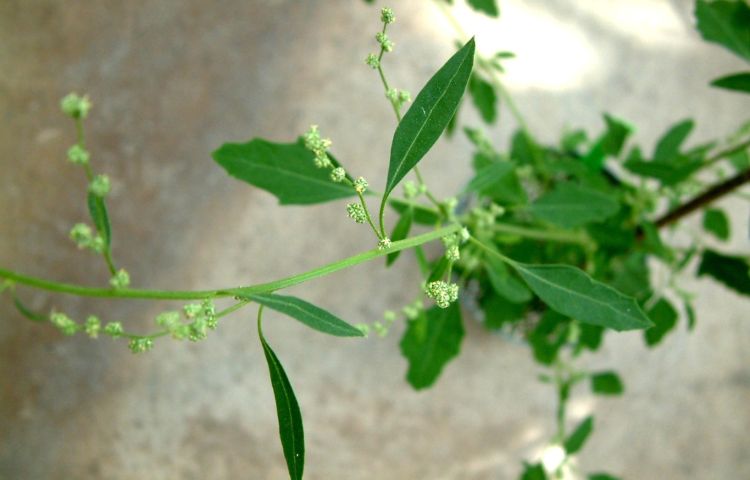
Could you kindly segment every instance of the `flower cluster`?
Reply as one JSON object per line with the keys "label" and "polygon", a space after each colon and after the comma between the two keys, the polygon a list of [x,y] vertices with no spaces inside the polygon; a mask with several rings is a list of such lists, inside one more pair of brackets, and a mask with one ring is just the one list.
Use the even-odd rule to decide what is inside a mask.
{"label": "flower cluster", "polygon": [[390,249],[392,245],[392,241],[388,237],[384,237],[379,240],[378,245],[378,250],[386,250]]}
{"label": "flower cluster", "polygon": [[88,225],[81,223],[77,223],[71,230],[69,236],[78,247],[80,249],[88,248],[97,253],[103,253],[105,246],[105,240],[99,235],[94,233],[92,229]]}
{"label": "flower cluster", "polygon": [[313,152],[315,165],[319,168],[330,168],[334,166],[327,154],[327,150],[332,146],[332,140],[325,138],[321,138],[317,125],[311,125],[310,129],[303,136],[305,147],[309,150]]}
{"label": "flower cluster", "polygon": [[373,53],[369,53],[365,60],[365,63],[373,69],[378,69],[380,66],[380,61],[377,55]]}
{"label": "flower cluster", "polygon": [[90,183],[88,188],[90,193],[96,196],[101,198],[106,196],[110,191],[111,186],[109,177],[106,175],[96,175]]}
{"label": "flower cluster", "polygon": [[353,219],[357,223],[366,223],[366,213],[364,209],[361,204],[355,203],[349,203],[346,208],[348,216]]}
{"label": "flower cluster", "polygon": [[67,152],[67,157],[70,162],[77,165],[84,165],[88,164],[90,159],[90,155],[88,151],[84,149],[81,145],[77,144],[70,148]]}
{"label": "flower cluster", "polygon": [[443,308],[448,308],[450,304],[458,299],[458,293],[459,289],[457,284],[448,283],[443,281],[433,281],[426,285],[426,295],[435,301],[438,307]]}
{"label": "flower cluster", "polygon": [[381,9],[381,21],[385,24],[389,24],[394,23],[396,18],[394,13],[392,9],[390,8],[386,7]]}
{"label": "flower cluster", "polygon": [[364,193],[369,185],[366,179],[365,178],[360,176],[355,180],[354,184],[354,188],[357,193],[362,194]]}
{"label": "flower cluster", "polygon": [[160,313],[155,319],[155,323],[169,332],[174,339],[181,340],[187,339],[191,341],[195,342],[205,339],[209,330],[215,330],[218,325],[218,319],[216,313],[214,304],[212,300],[207,299],[199,303],[188,304],[183,307],[184,318],[190,321],[188,323],[184,322],[179,311],[169,311]]}
{"label": "flower cluster", "polygon": [[378,32],[375,37],[376,41],[380,44],[382,50],[386,52],[390,52],[394,49],[394,44],[389,38],[387,34],[383,32]]}
{"label": "flower cluster", "polygon": [[341,167],[335,167],[331,172],[330,177],[333,182],[338,183],[342,182],[346,177],[346,171]]}
{"label": "flower cluster", "polygon": [[60,105],[63,112],[72,118],[77,119],[85,119],[92,105],[87,96],[80,96],[75,93],[70,93],[63,98]]}
{"label": "flower cluster", "polygon": [[127,288],[130,284],[130,277],[128,272],[124,269],[120,269],[111,277],[110,281],[110,285],[116,290],[121,290]]}

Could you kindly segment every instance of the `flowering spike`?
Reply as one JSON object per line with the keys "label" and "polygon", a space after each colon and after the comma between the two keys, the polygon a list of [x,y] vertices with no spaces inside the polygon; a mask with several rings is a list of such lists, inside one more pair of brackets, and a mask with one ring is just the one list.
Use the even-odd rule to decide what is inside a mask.
{"label": "flowering spike", "polygon": [[372,53],[369,53],[365,60],[365,63],[373,69],[378,69],[380,66],[380,62],[377,55]]}
{"label": "flowering spike", "polygon": [[458,285],[449,283],[442,281],[435,281],[429,283],[426,288],[426,293],[428,297],[434,299],[438,307],[443,308],[448,308],[450,304],[458,299]]}
{"label": "flowering spike", "polygon": [[357,223],[366,223],[366,214],[361,204],[355,203],[351,203],[346,206],[348,216],[353,219]]}
{"label": "flowering spike", "polygon": [[65,314],[63,313],[53,311],[50,315],[50,322],[59,329],[65,335],[69,336],[74,335],[77,331],[79,327],[77,323]]}
{"label": "flowering spike", "polygon": [[394,13],[392,9],[390,8],[386,7],[381,9],[381,21],[385,24],[389,24],[394,23],[396,18]]}

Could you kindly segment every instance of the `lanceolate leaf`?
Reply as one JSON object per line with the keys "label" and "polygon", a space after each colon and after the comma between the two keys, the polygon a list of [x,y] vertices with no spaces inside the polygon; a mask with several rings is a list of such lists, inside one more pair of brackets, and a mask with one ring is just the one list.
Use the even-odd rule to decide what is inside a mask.
{"label": "lanceolate leaf", "polygon": [[528,207],[529,211],[536,217],[551,223],[567,228],[572,228],[590,223],[604,220],[616,213],[619,207],[617,202],[609,196],[598,191],[568,183],[562,183],[550,192],[541,197]]}
{"label": "lanceolate leaf", "polygon": [[87,200],[90,215],[97,230],[104,239],[105,240],[106,248],[109,249],[111,244],[111,228],[106,205],[103,199],[89,192]]}
{"label": "lanceolate leaf", "polygon": [[435,306],[425,312],[415,320],[410,320],[406,331],[400,345],[402,353],[407,359],[409,363],[407,375],[407,381],[417,390],[429,387],[436,381],[444,366],[459,353],[461,343],[464,333],[458,302],[453,302],[446,310]]}
{"label": "lanceolate leaf", "polygon": [[[393,241],[403,240],[407,237],[411,227],[413,215],[413,209],[409,208],[402,214],[393,231],[390,238]],[[389,266],[395,262],[401,252],[397,251],[389,254],[386,258],[386,266]]]}
{"label": "lanceolate leaf", "polygon": [[698,0],[696,4],[696,10],[697,26],[704,39],[720,44],[750,62],[750,7],[743,1],[718,1]]}
{"label": "lanceolate leaf", "polygon": [[473,37],[469,42],[450,58],[427,83],[420,92],[395,131],[392,143],[389,168],[384,196],[384,200],[401,180],[424,156],[438,139],[450,121],[464,93],[473,65],[475,44]]}
{"label": "lanceolate leaf", "polygon": [[750,93],[750,72],[744,72],[730,75],[719,78],[712,81],[711,85],[716,87],[748,93]]}
{"label": "lanceolate leaf", "polygon": [[260,312],[259,310],[258,325],[258,333],[268,366],[272,387],[274,394],[279,426],[279,432],[283,450],[291,480],[301,480],[303,475],[305,450],[304,443],[304,433],[301,413],[293,389],[283,368],[276,355],[266,341],[262,333]]}
{"label": "lanceolate leaf", "polygon": [[487,273],[491,284],[496,293],[511,302],[516,303],[524,303],[532,299],[532,294],[524,284],[511,274],[504,262],[492,257],[485,258]]}
{"label": "lanceolate leaf", "polygon": [[574,267],[565,265],[532,265],[513,262],[512,265],[541,300],[557,312],[585,323],[607,327],[618,331],[647,328],[653,324],[651,322],[632,297],[628,297],[608,286],[594,280],[584,272]]}
{"label": "lanceolate leaf", "polygon": [[499,10],[497,5],[496,0],[468,0],[468,4],[474,9],[487,15],[493,17],[499,17]]}
{"label": "lanceolate leaf", "polygon": [[255,139],[247,143],[241,144],[226,143],[212,154],[213,158],[232,176],[267,191],[276,196],[282,205],[297,204],[314,204],[351,196],[355,194],[353,188],[342,183],[334,183],[329,177],[330,173],[328,169],[317,168],[314,164],[313,153],[306,149],[301,138],[295,143],[275,143],[261,139]]}
{"label": "lanceolate leaf", "polygon": [[335,336],[346,337],[364,336],[362,332],[339,318],[320,308],[296,297],[271,294],[246,294],[238,297],[251,300],[259,304],[288,315],[315,330]]}
{"label": "lanceolate leaf", "polygon": [[593,417],[589,416],[583,421],[579,425],[576,429],[564,442],[564,447],[568,455],[572,455],[578,452],[582,447],[593,429]]}
{"label": "lanceolate leaf", "polygon": [[711,250],[706,250],[703,254],[698,271],[698,276],[708,275],[739,293],[746,295],[750,295],[750,264],[746,258],[735,256],[727,256]]}
{"label": "lanceolate leaf", "polygon": [[653,157],[653,162],[669,162],[679,155],[681,146],[687,138],[694,127],[694,122],[689,119],[680,122],[672,126],[659,140],[655,149]]}

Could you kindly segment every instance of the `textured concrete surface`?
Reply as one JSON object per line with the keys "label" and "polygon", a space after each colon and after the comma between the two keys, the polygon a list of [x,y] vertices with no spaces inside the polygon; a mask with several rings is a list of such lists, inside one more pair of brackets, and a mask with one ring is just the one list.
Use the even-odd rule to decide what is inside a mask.
{"label": "textured concrete surface", "polygon": [[[0,265],[43,277],[90,284],[107,281],[100,259],[77,251],[66,238],[71,224],[86,218],[83,175],[63,159],[75,132],[58,111],[58,99],[70,90],[88,91],[96,105],[86,131],[96,167],[112,176],[111,214],[115,233],[114,255],[141,287],[207,288],[268,280],[308,269],[370,247],[369,233],[346,220],[341,202],[308,208],[278,207],[273,197],[232,180],[210,161],[210,152],[224,142],[261,137],[288,141],[315,122],[335,141],[334,151],[351,170],[382,186],[394,122],[375,75],[361,63],[373,46],[378,13],[360,2],[269,0],[83,2],[43,0],[0,0]],[[50,327],[29,324],[3,299],[0,303],[0,479],[283,479],[285,472],[266,367],[255,335],[252,310],[234,316],[204,343],[160,342],[150,354],[133,357],[121,343],[64,338]],[[401,325],[385,340],[348,341],[321,336],[277,315],[269,314],[266,333],[292,378],[306,419],[308,479],[505,479],[517,476],[521,460],[538,457],[553,429],[554,397],[533,378],[538,371],[524,347],[486,333],[469,319],[462,356],[448,367],[435,389],[415,394],[402,380],[406,365],[397,350]],[[511,49],[520,56],[508,65],[507,84],[537,135],[551,141],[565,125],[599,129],[604,109],[638,125],[637,140],[649,145],[670,123],[688,116],[697,120],[693,143],[728,132],[747,116],[750,103],[741,96],[709,89],[706,82],[743,65],[724,50],[703,44],[691,27],[690,2],[650,0],[503,0],[500,26],[461,10],[460,18],[484,50]],[[583,471],[606,470],[629,479],[691,479],[750,478],[750,370],[748,302],[707,281],[686,280],[685,285],[699,293],[697,329],[688,335],[683,321],[656,351],[646,350],[638,334],[608,335],[604,349],[587,364],[620,370],[628,392],[619,399],[599,399],[578,391],[571,410],[578,418],[594,411],[598,428],[580,458]],[[389,272],[373,262],[291,290],[353,322],[377,320],[383,309],[401,306],[416,294],[418,280],[409,261]],[[393,85],[416,92],[452,49],[448,26],[427,1],[392,1],[399,20],[392,32],[398,51],[386,60]],[[92,312],[142,331],[168,303],[86,300],[25,290],[22,295],[37,309],[59,308],[78,318]],[[425,177],[439,195],[450,195],[469,175],[465,140],[442,141],[424,162]],[[736,223],[733,250],[747,253],[747,202],[723,200]],[[513,126],[506,116],[492,135],[501,143]]]}

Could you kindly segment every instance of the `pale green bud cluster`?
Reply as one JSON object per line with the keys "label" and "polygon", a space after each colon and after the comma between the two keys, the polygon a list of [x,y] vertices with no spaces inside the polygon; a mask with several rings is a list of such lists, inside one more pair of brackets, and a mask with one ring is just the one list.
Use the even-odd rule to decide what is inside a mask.
{"label": "pale green bud cluster", "polygon": [[109,322],[105,325],[103,330],[105,334],[110,336],[114,338],[120,337],[124,332],[123,325],[119,322]]}
{"label": "pale green bud cluster", "polygon": [[373,329],[378,336],[382,338],[388,334],[389,330],[397,318],[396,313],[390,310],[386,310],[383,315],[383,322],[377,321],[373,323]]}
{"label": "pale green bud cluster", "polygon": [[354,182],[354,188],[356,192],[361,194],[365,192],[369,185],[366,179],[365,178],[360,176]]}
{"label": "pale green bud cluster", "polygon": [[84,330],[87,335],[92,339],[96,339],[101,329],[101,323],[98,317],[93,315],[89,315],[84,324]]}
{"label": "pale green bud cluster", "polygon": [[139,353],[143,353],[152,349],[153,347],[153,339],[146,337],[133,338],[129,343],[129,347],[132,353],[136,354]]}
{"label": "pale green bud cluster", "polygon": [[311,125],[310,129],[303,136],[305,147],[314,153],[314,162],[317,168],[331,168],[333,165],[327,154],[327,150],[331,147],[332,143],[330,139],[321,138],[317,125]]}
{"label": "pale green bud cluster", "polygon": [[493,203],[487,208],[483,208],[477,207],[472,210],[471,214],[475,221],[476,225],[479,230],[485,230],[491,228],[494,224],[497,217],[501,216],[505,213],[505,209],[503,207]]}
{"label": "pale green bud cluster", "polygon": [[357,223],[366,223],[366,214],[361,204],[357,203],[351,203],[346,206],[348,216],[353,219]]}
{"label": "pale green bud cluster", "polygon": [[67,152],[67,157],[70,162],[77,165],[84,165],[88,164],[90,160],[90,156],[89,152],[79,145],[77,144],[69,148]]}
{"label": "pale green bud cluster", "polygon": [[390,24],[395,22],[396,18],[394,12],[391,8],[386,7],[381,9],[381,21],[386,24]]}
{"label": "pale green bud cluster", "polygon": [[79,327],[77,323],[72,319],[63,313],[53,311],[50,315],[50,322],[61,331],[64,335],[71,336],[77,332]]}
{"label": "pale green bud cluster", "polygon": [[89,192],[98,197],[105,197],[110,191],[111,186],[109,177],[106,175],[100,174],[102,175],[96,175],[90,183],[89,186]]}
{"label": "pale green bud cluster", "polygon": [[426,285],[426,295],[435,301],[438,307],[443,308],[448,308],[450,304],[458,299],[458,293],[459,289],[457,284],[448,283],[443,281],[434,281]]}
{"label": "pale green bud cluster", "polygon": [[383,32],[378,32],[375,37],[376,41],[380,44],[381,48],[386,52],[390,52],[394,49],[394,44],[389,38],[387,34]]}
{"label": "pale green bud cluster", "polygon": [[380,66],[380,62],[377,55],[373,53],[369,53],[365,60],[365,63],[373,69],[378,69]]}
{"label": "pale green bud cluster", "polygon": [[209,329],[213,330],[217,328],[218,322],[213,301],[208,299],[200,303],[188,304],[183,307],[183,312],[186,319],[191,321],[188,323],[183,322],[179,311],[169,311],[160,313],[155,319],[155,323],[169,332],[174,339],[181,340],[187,339],[195,342],[206,338]]}
{"label": "pale green bud cluster", "polygon": [[378,241],[378,250],[386,250],[390,249],[392,245],[392,241],[387,237],[384,237]]}
{"label": "pale green bud cluster", "polygon": [[458,204],[458,200],[454,197],[449,197],[443,200],[442,204],[445,210],[449,217],[453,217],[455,214],[455,210]]}
{"label": "pale green bud cluster", "polygon": [[413,199],[426,192],[426,186],[422,184],[418,185],[414,182],[410,180],[405,182],[403,186],[404,196],[407,199]]}
{"label": "pale green bud cluster", "polygon": [[119,290],[127,288],[130,284],[130,278],[128,272],[124,269],[120,269],[112,276],[110,280],[110,284],[115,290]]}
{"label": "pale green bud cluster", "polygon": [[443,237],[442,239],[445,249],[445,256],[448,261],[453,262],[457,262],[460,258],[460,245],[468,239],[468,231],[464,228],[461,232]]}
{"label": "pale green bud cluster", "polygon": [[411,304],[407,305],[402,308],[402,313],[410,320],[414,320],[418,318],[424,309],[424,305],[421,300],[417,300]]}
{"label": "pale green bud cluster", "polygon": [[331,172],[330,177],[333,182],[338,183],[342,182],[346,177],[346,171],[341,167],[335,167]]}
{"label": "pale green bud cluster", "polygon": [[400,90],[395,88],[391,88],[386,92],[386,96],[391,102],[393,104],[400,109],[404,104],[411,101],[411,96],[409,92],[405,90]]}
{"label": "pale green bud cluster", "polygon": [[77,246],[80,249],[88,248],[98,253],[104,252],[105,244],[104,239],[99,235],[94,234],[93,230],[88,225],[81,223],[77,223],[71,230],[69,236]]}
{"label": "pale green bud cluster", "polygon": [[80,96],[75,93],[71,93],[62,98],[60,105],[63,112],[72,118],[77,119],[82,119],[86,118],[92,105],[87,96]]}

